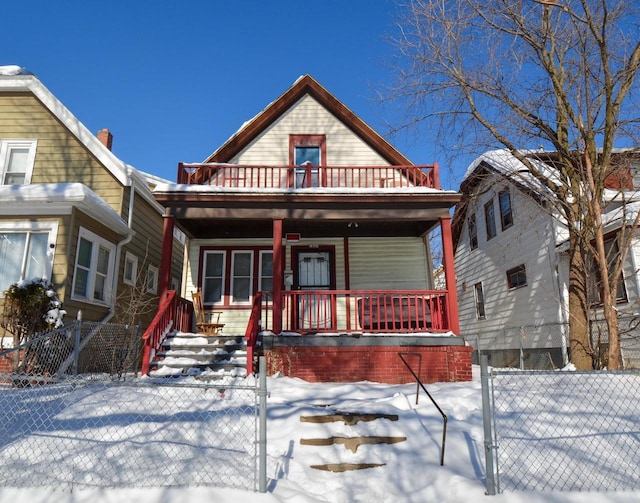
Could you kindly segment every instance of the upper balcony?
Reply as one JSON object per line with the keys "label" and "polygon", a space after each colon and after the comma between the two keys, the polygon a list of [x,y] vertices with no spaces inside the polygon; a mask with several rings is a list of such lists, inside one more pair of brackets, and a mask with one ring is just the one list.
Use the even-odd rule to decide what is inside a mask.
{"label": "upper balcony", "polygon": [[441,189],[437,164],[428,165],[342,166],[290,165],[275,166],[257,165],[244,165],[219,163],[191,164],[179,163],[177,184],[206,185],[219,187],[244,188],[296,189],[315,188],[347,188],[370,189],[393,188],[424,188]]}

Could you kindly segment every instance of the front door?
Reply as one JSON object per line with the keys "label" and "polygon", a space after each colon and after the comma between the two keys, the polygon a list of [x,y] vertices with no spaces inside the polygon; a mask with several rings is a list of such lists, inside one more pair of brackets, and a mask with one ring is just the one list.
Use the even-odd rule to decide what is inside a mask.
{"label": "front door", "polygon": [[299,296],[298,303],[297,328],[306,330],[331,329],[333,320],[332,311],[332,300],[330,296],[325,294],[315,292],[322,291],[327,291],[327,294],[331,289],[331,274],[332,270],[331,255],[329,251],[315,250],[299,251],[297,255],[297,284],[293,286],[298,290],[309,290],[315,293],[303,294]]}

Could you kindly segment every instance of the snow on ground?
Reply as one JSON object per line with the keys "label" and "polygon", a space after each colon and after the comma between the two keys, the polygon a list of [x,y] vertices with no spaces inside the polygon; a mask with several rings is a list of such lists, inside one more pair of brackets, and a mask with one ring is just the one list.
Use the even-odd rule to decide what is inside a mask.
{"label": "snow on ground", "polygon": [[[422,391],[416,406],[416,385],[390,385],[370,383],[314,384],[295,379],[280,377],[269,377],[268,428],[268,492],[263,494],[223,488],[77,489],[70,493],[52,491],[45,488],[27,489],[0,488],[0,503],[50,503],[122,503],[132,501],[151,503],[205,502],[228,503],[301,503],[396,502],[419,503],[427,502],[546,503],[621,503],[640,502],[640,491],[614,493],[516,492],[485,496],[482,414],[480,384],[476,374],[472,383],[429,384],[428,389],[449,418],[444,465],[440,466],[440,449],[442,438],[442,418]],[[301,444],[302,439],[368,435],[407,437],[405,441],[387,445],[363,445],[351,450],[342,445],[318,446]],[[338,412],[397,414],[398,421],[384,419],[347,425],[343,422],[323,423],[301,422],[300,417]],[[310,465],[338,463],[385,463],[380,467],[336,473],[314,469]]]}

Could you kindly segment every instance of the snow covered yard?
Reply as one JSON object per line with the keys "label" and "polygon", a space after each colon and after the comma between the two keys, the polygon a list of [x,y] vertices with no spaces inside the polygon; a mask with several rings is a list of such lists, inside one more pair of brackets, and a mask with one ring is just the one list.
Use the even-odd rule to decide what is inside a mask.
{"label": "snow covered yard", "polygon": [[[442,418],[427,397],[421,392],[419,404],[415,405],[416,385],[390,385],[369,383],[315,384],[284,377],[268,378],[270,393],[268,415],[268,493],[260,494],[242,490],[204,487],[189,487],[126,489],[81,489],[68,493],[45,488],[27,489],[0,488],[0,503],[10,502],[117,503],[132,501],[167,503],[194,501],[214,501],[218,503],[265,502],[307,503],[376,502],[435,502],[562,503],[627,503],[640,501],[640,490],[616,493],[572,492],[513,492],[492,496],[485,496],[483,434],[480,383],[478,378],[469,383],[434,384],[427,387],[449,418],[444,464],[440,467],[440,452],[442,437]],[[405,441],[389,444],[361,445],[355,451],[342,445],[302,445],[301,439],[372,435],[388,437],[406,437]],[[374,413],[399,416],[397,421],[384,418],[347,424],[342,421],[322,423],[302,422],[299,417],[332,414],[337,412]],[[385,465],[374,468],[336,473],[314,469],[311,465],[361,462]],[[114,400],[127,399],[114,396]],[[161,407],[161,397],[156,407]]]}

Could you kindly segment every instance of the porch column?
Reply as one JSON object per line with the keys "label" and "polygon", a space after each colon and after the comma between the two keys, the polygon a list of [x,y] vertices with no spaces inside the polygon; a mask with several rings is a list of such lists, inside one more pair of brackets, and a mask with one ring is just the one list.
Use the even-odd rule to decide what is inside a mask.
{"label": "porch column", "polygon": [[163,227],[162,250],[161,261],[158,282],[158,288],[159,302],[161,302],[169,288],[171,275],[173,235],[175,220],[173,216],[165,214],[163,217]]}
{"label": "porch column", "polygon": [[451,225],[451,216],[440,218],[441,226],[443,258],[443,268],[445,276],[445,281],[447,292],[447,311],[450,330],[456,334],[460,335],[459,316],[456,283],[454,261],[454,256]]}
{"label": "porch column", "polygon": [[280,334],[282,331],[282,316],[283,306],[282,287],[284,279],[283,262],[284,264],[283,255],[284,252],[282,243],[283,233],[283,219],[274,219],[273,222],[273,304],[273,334]]}

